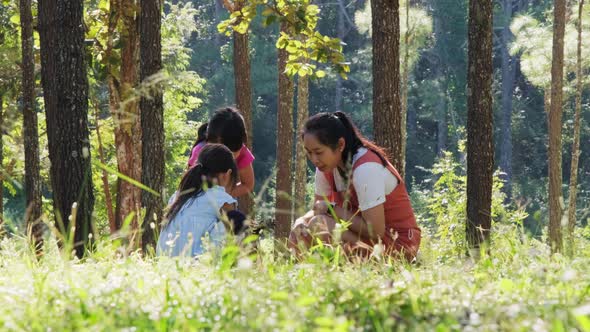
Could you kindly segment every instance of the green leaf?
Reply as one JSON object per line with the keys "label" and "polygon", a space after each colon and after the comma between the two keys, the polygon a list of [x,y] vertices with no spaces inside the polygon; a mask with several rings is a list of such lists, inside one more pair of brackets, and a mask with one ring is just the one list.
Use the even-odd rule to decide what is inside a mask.
{"label": "green leaf", "polygon": [[16,25],[20,25],[20,17],[19,13],[16,13],[10,17],[10,22]]}
{"label": "green leaf", "polygon": [[326,73],[322,70],[318,70],[317,72],[316,70],[315,76],[318,78],[322,78],[326,76]]}

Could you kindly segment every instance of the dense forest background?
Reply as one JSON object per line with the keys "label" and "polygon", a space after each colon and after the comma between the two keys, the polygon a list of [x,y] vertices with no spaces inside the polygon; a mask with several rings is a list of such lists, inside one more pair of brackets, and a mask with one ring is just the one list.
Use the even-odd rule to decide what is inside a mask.
{"label": "dense forest background", "polygon": [[[494,32],[493,75],[495,167],[503,184],[504,204],[527,212],[524,225],[531,234],[539,237],[548,220],[548,136],[544,94],[550,80],[552,1],[504,0],[494,2]],[[407,87],[407,124],[406,179],[418,210],[428,212],[428,198],[441,189],[435,186],[442,172],[452,172],[459,177],[465,176],[467,36],[467,0],[437,0],[433,1],[410,1],[410,8],[402,1],[400,7],[400,62],[407,62],[408,75],[402,78],[402,85]],[[166,194],[172,194],[183,172],[199,126],[216,108],[235,104],[235,94],[232,38],[218,32],[217,24],[230,16],[220,1],[165,1],[162,23],[162,58],[167,77],[164,90],[166,171]],[[321,11],[318,28],[322,34],[340,38],[344,42],[343,53],[351,68],[346,80],[325,65],[326,77],[311,80],[309,87],[309,113],[314,114],[318,112],[342,110],[350,114],[363,133],[372,138],[371,14],[369,1],[360,0],[318,0],[317,4]],[[18,6],[12,1],[4,0],[0,9],[0,89],[3,117],[4,214],[10,228],[21,226],[25,210],[23,142],[19,64],[20,51]],[[251,84],[253,89],[252,108],[254,165],[257,193],[264,192],[261,214],[272,215],[277,141],[277,25],[263,26],[263,17],[258,15],[250,27]],[[105,31],[101,27],[105,6],[105,1],[85,1],[86,44],[89,83],[89,119],[93,158],[98,158],[97,129],[100,129],[105,164],[116,168],[112,117],[108,110],[109,98],[98,40]],[[565,41],[566,74],[563,127],[563,173],[564,193],[569,181],[573,131],[576,33],[575,29],[576,5],[568,10]],[[590,128],[589,93],[587,88],[583,95],[580,165],[577,204],[578,221],[585,227],[590,217]],[[41,85],[37,83],[35,108],[38,117],[43,200],[50,200],[49,164]],[[108,225],[101,168],[93,167],[93,177],[96,188],[95,221],[103,230]],[[40,81],[39,38],[35,30],[35,76]],[[109,173],[110,190],[115,190],[116,174]],[[585,56],[584,69],[588,74],[590,56]],[[584,45],[583,54],[590,54],[590,46]],[[588,22],[583,33],[589,37]],[[586,10],[586,22],[590,21],[590,12]],[[309,182],[314,178],[309,167]],[[50,204],[43,204],[46,210],[51,210]],[[38,7],[33,3],[34,17]]]}

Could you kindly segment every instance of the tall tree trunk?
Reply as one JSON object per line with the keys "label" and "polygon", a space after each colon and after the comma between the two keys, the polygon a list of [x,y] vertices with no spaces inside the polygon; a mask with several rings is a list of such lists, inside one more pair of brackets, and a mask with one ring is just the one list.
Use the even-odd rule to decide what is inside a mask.
{"label": "tall tree trunk", "polygon": [[[4,169],[3,141],[4,125],[4,120],[3,103],[4,97],[2,93],[0,93],[0,168]],[[4,174],[0,173],[0,237],[2,237],[4,233],[3,227],[4,223],[3,195],[4,183]]]}
{"label": "tall tree trunk", "polygon": [[399,0],[371,0],[372,14],[373,90],[373,122],[375,142],[386,149],[391,161],[402,177],[404,177],[404,156],[402,152],[403,133],[402,128],[402,115],[400,95],[400,77],[399,44],[400,36],[399,13]]}
{"label": "tall tree trunk", "polygon": [[[285,71],[288,54],[286,50],[280,49],[278,52],[278,105],[277,128],[277,147],[276,151],[277,159],[276,192],[275,223],[275,236],[280,239],[284,239],[289,235],[292,219],[292,209],[293,167],[293,138],[294,134],[293,125],[293,109],[294,87],[293,81],[285,74]],[[285,31],[284,22],[281,25],[281,31]]]}
{"label": "tall tree trunk", "polygon": [[145,253],[151,248],[155,250],[156,240],[155,231],[160,228],[164,208],[163,194],[165,178],[165,148],[164,115],[162,86],[149,78],[154,78],[154,75],[161,75],[162,64],[161,43],[161,22],[162,10],[160,0],[142,0],[139,22],[140,38],[140,77],[143,85],[148,85],[149,96],[141,96],[140,107],[142,139],[142,183],[160,194],[160,197],[145,191],[141,193],[142,203],[145,208],[145,215],[142,225],[142,246]]}
{"label": "tall tree trunk", "polygon": [[[479,248],[484,242],[488,242],[491,226],[491,213],[492,191],[494,157],[493,136],[492,79],[493,71],[492,61],[493,41],[493,0],[470,0],[468,44],[468,73],[467,86],[468,112],[467,129],[468,133],[467,152],[467,210],[466,235],[470,248]],[[478,255],[476,249],[474,254]]]}
{"label": "tall tree trunk", "polygon": [[440,98],[438,98],[437,105],[437,155],[442,157],[443,151],[447,150],[448,127],[447,120],[447,98],[446,85],[439,81],[440,93]]}
{"label": "tall tree trunk", "polygon": [[402,86],[401,109],[402,114],[401,119],[402,141],[401,139],[402,147],[401,153],[403,157],[402,171],[401,169],[402,174],[405,174],[405,167],[407,139],[407,115],[408,111],[407,108],[408,100],[409,78],[409,39],[410,27],[409,23],[410,17],[409,13],[410,5],[410,1],[406,0],[405,4],[406,26],[406,30],[404,36],[404,41],[405,49],[403,61],[402,78]]}
{"label": "tall tree trunk", "polygon": [[39,29],[41,45],[42,82],[45,102],[51,180],[53,192],[54,210],[57,225],[64,235],[73,229],[76,255],[80,258],[84,253],[84,247],[89,239],[88,235],[92,228],[92,213],[94,205],[88,123],[88,85],[84,46],[83,0],[39,0]]}
{"label": "tall tree trunk", "polygon": [[33,27],[33,21],[31,9],[31,0],[20,0],[22,63],[23,122],[24,134],[25,162],[25,186],[27,206],[25,216],[25,221],[27,225],[27,229],[30,233],[32,242],[37,252],[41,251],[43,243],[43,225],[39,220],[42,213],[41,188],[39,158],[39,149],[37,116],[35,108],[35,84],[34,61],[33,44],[34,46]]}
{"label": "tall tree trunk", "polygon": [[[244,118],[248,140],[247,144],[250,150],[252,150],[252,141],[253,137],[252,124],[252,93],[250,71],[249,48],[249,38],[248,33],[242,34],[234,32],[234,55],[233,62],[234,68],[235,86],[236,102],[237,106]],[[245,195],[239,198],[239,204],[240,208],[244,213],[253,215],[253,200],[251,195]]]}
{"label": "tall tree trunk", "polygon": [[[108,178],[108,174],[107,170],[102,169],[102,177],[103,189],[105,197],[105,203],[108,217],[109,221],[109,229],[111,234],[117,231],[114,212],[113,210],[112,199]],[[98,101],[93,101],[94,106],[95,126],[98,144],[98,151],[99,159],[101,163],[106,165],[106,160],[104,152],[100,130],[99,115],[99,110]]]}
{"label": "tall tree trunk", "polygon": [[549,240],[552,252],[562,252],[562,238],[561,221],[563,213],[562,172],[562,111],[564,51],[565,14],[566,10],[566,5],[565,0],[554,0],[554,9],[553,44],[551,78],[551,98],[548,127],[549,139],[549,213],[550,217],[549,226]]}
{"label": "tall tree trunk", "polygon": [[574,229],[576,222],[576,209],[577,187],[578,168],[580,152],[580,137],[581,117],[582,101],[583,79],[581,62],[582,64],[582,31],[584,0],[580,0],[579,7],[578,21],[577,62],[576,72],[577,82],[577,88],[575,101],[576,105],[574,125],[574,139],[572,149],[572,157],[570,178],[569,191],[568,218],[568,242],[567,240],[568,246],[567,248],[569,257],[573,257],[575,245]]}
{"label": "tall tree trunk", "polygon": [[516,58],[511,56],[508,49],[512,36],[510,29],[510,24],[512,16],[512,4],[513,0],[504,0],[503,6],[504,12],[505,24],[502,31],[502,66],[501,70],[502,74],[502,112],[500,129],[501,133],[500,158],[499,164],[500,168],[505,174],[502,179],[505,181],[504,190],[507,196],[507,200],[511,199],[512,161],[512,132],[511,128],[512,122],[512,112],[513,104],[512,100],[516,70]]}
{"label": "tall tree trunk", "polygon": [[[137,29],[138,5],[134,0],[111,0],[111,18],[116,28],[119,17],[122,21],[120,35],[122,45],[121,56],[120,79],[112,74],[117,70],[111,66],[109,70],[109,87],[110,109],[115,121],[115,142],[118,168],[118,172],[136,181],[141,181],[142,154],[139,103],[135,90],[138,80],[139,44],[139,37]],[[129,182],[119,178],[117,182],[117,198],[116,217],[117,227],[120,228],[126,217],[133,213],[134,215],[130,225],[132,246],[136,247],[139,243],[138,222],[141,203],[141,190]]]}
{"label": "tall tree trunk", "polygon": [[[346,34],[345,27],[345,22],[344,11],[345,9],[342,3],[342,0],[338,0],[338,4],[337,25],[337,36],[342,42]],[[334,98],[335,106],[335,110],[342,110],[343,90],[343,81],[341,76],[337,74],[336,79],[335,100]]]}
{"label": "tall tree trunk", "polygon": [[[295,210],[298,215],[305,213],[306,205],[306,189],[308,177],[307,170],[308,170],[306,153],[301,139],[296,139],[296,146],[295,171]],[[309,114],[309,80],[307,76],[301,77],[299,75],[297,87],[297,127],[301,129]]]}

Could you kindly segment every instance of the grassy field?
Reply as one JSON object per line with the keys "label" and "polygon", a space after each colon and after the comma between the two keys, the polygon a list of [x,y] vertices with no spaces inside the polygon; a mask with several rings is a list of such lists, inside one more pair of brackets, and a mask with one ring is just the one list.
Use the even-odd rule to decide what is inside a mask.
{"label": "grassy field", "polygon": [[411,266],[377,259],[362,263],[350,263],[329,248],[317,248],[301,263],[272,253],[272,241],[262,242],[259,255],[244,256],[235,246],[228,246],[221,254],[204,256],[199,260],[185,260],[142,258],[138,255],[123,256],[115,246],[106,241],[99,242],[97,251],[82,261],[61,255],[54,243],[50,243],[44,257],[38,262],[21,238],[3,239],[0,250],[0,329],[10,331],[114,331],[177,331],[200,330],[231,331],[257,330],[268,331],[456,331],[590,331],[590,245],[581,236],[577,243],[577,258],[572,260],[559,255],[550,256],[547,247],[541,242],[519,234],[514,228],[496,230],[492,248],[476,263],[464,257],[440,257],[441,242],[426,236],[419,263]]}

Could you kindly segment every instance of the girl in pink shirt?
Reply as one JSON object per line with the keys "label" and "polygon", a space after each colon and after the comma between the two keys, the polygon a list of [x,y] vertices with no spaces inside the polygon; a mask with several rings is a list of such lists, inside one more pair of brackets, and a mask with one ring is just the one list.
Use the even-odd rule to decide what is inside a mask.
{"label": "girl in pink shirt", "polygon": [[244,121],[242,116],[236,108],[228,107],[219,109],[214,113],[209,122],[202,125],[198,131],[198,138],[192,149],[191,156],[188,163],[189,168],[196,164],[200,152],[207,143],[218,143],[223,144],[231,150],[234,156],[237,165],[239,178],[240,182],[235,186],[231,193],[232,197],[237,197],[249,194],[254,190],[254,176],[253,165],[254,157],[252,153],[245,145],[247,138]]}

